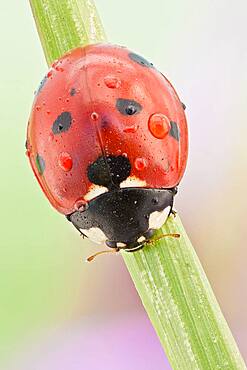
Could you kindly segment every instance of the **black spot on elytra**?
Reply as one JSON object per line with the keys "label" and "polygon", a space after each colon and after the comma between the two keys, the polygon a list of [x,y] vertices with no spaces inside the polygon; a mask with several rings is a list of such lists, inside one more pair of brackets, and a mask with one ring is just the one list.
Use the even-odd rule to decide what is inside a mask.
{"label": "black spot on elytra", "polygon": [[70,127],[72,122],[72,117],[70,112],[62,112],[64,113],[60,114],[54,122],[52,126],[52,130],[53,134],[60,134],[69,130]]}
{"label": "black spot on elytra", "polygon": [[38,153],[36,156],[36,166],[40,175],[43,175],[45,168],[45,161]]}
{"label": "black spot on elytra", "polygon": [[47,76],[45,76],[42,81],[41,81],[37,90],[35,94],[38,95],[40,93],[44,86],[47,80]]}
{"label": "black spot on elytra", "polygon": [[150,68],[154,68],[153,64],[151,63],[141,56],[135,53],[129,53],[129,58],[140,65],[146,67]]}
{"label": "black spot on elytra", "polygon": [[182,101],[181,104],[184,110],[186,110],[186,106]]}
{"label": "black spot on elytra", "polygon": [[88,177],[91,182],[97,185],[103,186],[109,188],[109,189],[119,187],[120,183],[128,178],[130,174],[131,170],[131,165],[129,159],[123,156],[109,156],[105,157],[101,156],[93,163],[88,167],[87,172]]}
{"label": "black spot on elytra", "polygon": [[73,87],[70,91],[70,96],[74,96],[76,93],[76,89],[74,88]]}
{"label": "black spot on elytra", "polygon": [[178,141],[179,141],[180,135],[179,128],[176,122],[172,121],[170,121],[171,128],[169,134],[173,137]]}
{"label": "black spot on elytra", "polygon": [[142,106],[137,102],[133,100],[118,98],[120,99],[117,99],[116,107],[121,114],[126,115],[132,115],[140,113],[141,109],[142,111]]}

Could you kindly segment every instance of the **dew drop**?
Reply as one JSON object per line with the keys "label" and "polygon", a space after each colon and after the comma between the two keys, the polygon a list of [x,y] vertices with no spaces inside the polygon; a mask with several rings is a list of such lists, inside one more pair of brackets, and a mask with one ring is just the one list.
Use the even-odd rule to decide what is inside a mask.
{"label": "dew drop", "polygon": [[28,158],[31,156],[31,150],[29,149],[27,149],[25,153]]}
{"label": "dew drop", "polygon": [[52,74],[52,70],[51,70],[47,73],[47,77],[50,78],[51,78],[53,73]]}
{"label": "dew drop", "polygon": [[57,65],[59,61],[60,60],[56,59],[51,66],[53,68],[55,68]]}
{"label": "dew drop", "polygon": [[168,117],[161,113],[156,113],[150,116],[148,124],[149,130],[154,137],[159,139],[163,139],[168,133],[170,129],[170,122],[168,118]]}
{"label": "dew drop", "polygon": [[59,159],[58,161],[60,168],[66,172],[68,172],[72,169],[73,163],[72,159],[69,153],[65,152],[63,152],[59,155]]}
{"label": "dew drop", "polygon": [[109,75],[104,78],[105,85],[109,88],[113,89],[118,88],[121,86],[121,80],[117,77],[116,77]]}
{"label": "dew drop", "polygon": [[93,121],[97,121],[99,118],[99,117],[98,113],[94,112],[91,114],[91,118]]}
{"label": "dew drop", "polygon": [[52,133],[50,133],[48,137],[48,141],[51,142],[54,140],[54,134]]}
{"label": "dew drop", "polygon": [[55,68],[56,71],[62,72],[65,70],[61,67],[57,66]]}
{"label": "dew drop", "polygon": [[135,133],[137,131],[138,127],[137,125],[134,125],[124,128],[123,132],[124,131],[126,133]]}
{"label": "dew drop", "polygon": [[82,198],[78,198],[80,199],[77,199],[74,205],[74,209],[77,211],[84,211],[87,207],[87,202]]}
{"label": "dew drop", "polygon": [[147,166],[147,160],[144,158],[136,158],[134,163],[135,167],[138,171],[140,171],[144,170]]}

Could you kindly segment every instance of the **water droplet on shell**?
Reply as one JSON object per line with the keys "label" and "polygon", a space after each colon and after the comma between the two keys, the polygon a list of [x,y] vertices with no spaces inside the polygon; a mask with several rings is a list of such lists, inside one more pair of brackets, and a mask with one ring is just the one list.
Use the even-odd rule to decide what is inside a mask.
{"label": "water droplet on shell", "polygon": [[109,75],[104,78],[105,85],[109,88],[113,89],[118,88],[121,86],[121,80],[117,77]]}
{"label": "water droplet on shell", "polygon": [[97,121],[99,118],[99,117],[98,113],[94,112],[91,114],[91,118],[93,121]]}
{"label": "water droplet on shell", "polygon": [[156,113],[150,116],[148,124],[149,130],[154,137],[158,139],[162,139],[165,138],[168,133],[170,129],[170,121],[167,116],[161,113]]}
{"label": "water droplet on shell", "polygon": [[135,167],[138,171],[140,171],[144,170],[147,166],[147,160],[144,158],[136,158],[134,163]]}
{"label": "water droplet on shell", "polygon": [[72,168],[73,165],[73,161],[69,153],[65,152],[61,152],[63,153],[60,153],[58,161],[60,168],[66,172],[69,172]]}

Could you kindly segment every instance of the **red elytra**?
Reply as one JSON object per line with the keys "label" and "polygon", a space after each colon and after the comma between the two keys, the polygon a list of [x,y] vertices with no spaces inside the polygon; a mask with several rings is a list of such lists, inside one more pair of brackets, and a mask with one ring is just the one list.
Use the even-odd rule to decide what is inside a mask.
{"label": "red elytra", "polygon": [[[45,194],[53,206],[60,212],[67,215],[75,211],[77,199],[83,200],[93,186],[87,175],[88,166],[102,155],[116,156],[120,154],[127,156],[131,164],[130,178],[139,180],[139,185],[148,188],[172,188],[178,185],[185,170],[188,148],[187,124],[182,104],[170,82],[145,59],[125,48],[117,46],[98,44],[72,50],[58,61],[42,82],[33,104],[27,135],[30,154],[29,159],[34,172]],[[61,153],[66,153],[66,156],[61,158]]]}

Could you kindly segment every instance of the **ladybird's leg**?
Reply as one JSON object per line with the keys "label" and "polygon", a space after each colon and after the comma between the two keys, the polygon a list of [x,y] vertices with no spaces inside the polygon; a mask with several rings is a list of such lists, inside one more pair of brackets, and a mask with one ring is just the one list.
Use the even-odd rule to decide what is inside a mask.
{"label": "ladybird's leg", "polygon": [[174,196],[178,193],[178,186],[175,187],[168,190],[171,190]]}
{"label": "ladybird's leg", "polygon": [[[81,228],[77,227],[73,222],[73,226],[79,231],[81,237],[82,235],[83,239],[85,238],[89,238],[79,229]],[[70,215],[66,215],[67,220],[70,222],[72,222],[70,218]]]}
{"label": "ladybird's leg", "polygon": [[[180,234],[176,233],[169,233],[167,234],[162,234],[161,236],[151,239],[146,242],[147,244],[151,243],[151,244],[156,241],[165,237],[169,237],[178,238],[180,237]],[[173,197],[170,204],[170,211],[168,217],[172,214],[174,217],[175,219],[177,212],[173,209],[174,199],[175,198]],[[174,197],[177,194],[177,187],[176,187],[172,189],[169,189],[173,191]]]}
{"label": "ladybird's leg", "polygon": [[82,235],[83,239],[85,238],[89,238],[80,230],[79,226],[78,228],[74,223],[73,226],[77,229],[80,234],[81,237]]}
{"label": "ladybird's leg", "polygon": [[172,204],[170,206],[170,211],[168,215],[168,219],[169,218],[171,214],[175,217],[176,217],[176,212],[173,208],[174,201],[172,201]]}
{"label": "ladybird's leg", "polygon": [[177,187],[173,187],[175,188],[171,189],[173,193],[173,195],[174,195],[172,199],[172,201],[170,205],[171,209],[170,207],[170,211],[168,217],[172,214],[174,217],[175,218],[177,214],[177,212],[173,209],[174,201],[174,197],[176,195],[178,191],[178,188]]}
{"label": "ladybird's leg", "polygon": [[169,215],[170,217],[171,213],[174,217],[175,218],[177,214],[177,211],[176,211],[172,208]]}
{"label": "ladybird's leg", "polygon": [[81,237],[82,235],[83,239],[85,238],[89,238],[75,225],[74,226],[79,232]]}

